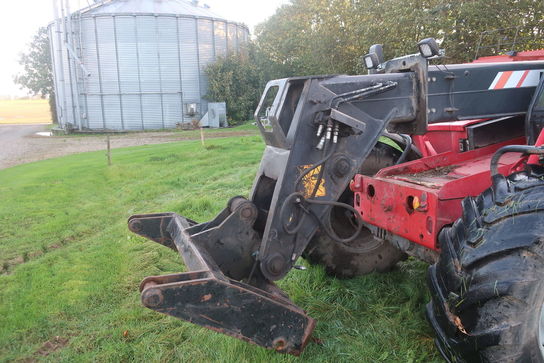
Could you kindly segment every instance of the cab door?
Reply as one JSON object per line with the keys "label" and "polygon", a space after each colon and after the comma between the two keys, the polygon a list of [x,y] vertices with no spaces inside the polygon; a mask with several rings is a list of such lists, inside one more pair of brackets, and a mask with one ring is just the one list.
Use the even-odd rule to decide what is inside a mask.
{"label": "cab door", "polygon": [[535,92],[528,111],[526,121],[526,126],[528,141],[528,145],[533,145],[536,139],[544,127],[544,77],[541,77],[539,84]]}

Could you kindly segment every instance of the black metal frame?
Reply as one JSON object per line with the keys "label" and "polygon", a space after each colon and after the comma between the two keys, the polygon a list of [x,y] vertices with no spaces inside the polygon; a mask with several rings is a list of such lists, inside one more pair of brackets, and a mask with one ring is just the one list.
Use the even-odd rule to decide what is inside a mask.
{"label": "black metal frame", "polygon": [[[242,198],[235,198],[227,209],[211,222],[199,225],[174,213],[170,213],[132,216],[129,220],[129,227],[131,231],[156,242],[178,251],[190,272],[161,276],[148,277],[139,285],[143,305],[156,311],[280,352],[298,355],[308,342],[316,322],[306,315],[304,311],[291,302],[283,292],[272,283],[263,278],[254,268],[252,272],[242,270],[246,268],[251,269],[252,263],[247,265],[235,258],[239,257],[247,259],[250,255],[243,249],[238,248],[235,241],[252,241],[253,238],[237,238],[251,231],[251,227],[256,218],[256,210],[253,204]],[[238,281],[231,276],[241,277],[243,274],[252,284]],[[226,263],[233,260],[237,263]]]}

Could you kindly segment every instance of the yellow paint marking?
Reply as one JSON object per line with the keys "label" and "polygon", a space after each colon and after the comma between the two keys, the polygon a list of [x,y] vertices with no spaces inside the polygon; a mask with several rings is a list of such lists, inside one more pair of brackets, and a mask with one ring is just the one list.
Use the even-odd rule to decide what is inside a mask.
{"label": "yellow paint marking", "polygon": [[[321,165],[313,169],[308,174],[303,177],[302,182],[304,189],[303,193],[305,198],[310,198],[315,188],[318,181],[318,177],[322,167]],[[326,195],[325,179],[322,179],[318,187],[317,191],[315,195],[317,197],[322,197]],[[314,165],[304,165],[299,167],[301,172],[301,173],[310,168]]]}

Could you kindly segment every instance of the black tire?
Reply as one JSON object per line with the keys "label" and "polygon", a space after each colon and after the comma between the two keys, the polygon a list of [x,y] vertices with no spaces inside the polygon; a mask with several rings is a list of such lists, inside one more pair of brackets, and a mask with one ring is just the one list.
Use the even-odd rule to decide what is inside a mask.
{"label": "black tire", "polygon": [[[310,242],[303,255],[311,264],[319,264],[324,266],[327,274],[341,278],[351,278],[374,272],[387,272],[398,262],[406,257],[404,253],[387,241],[379,239],[373,236],[369,229],[364,228],[358,238],[349,244],[342,244],[331,239],[325,232],[318,230]],[[400,152],[391,146],[378,142],[361,168],[361,173],[367,175],[373,175],[383,168],[393,165],[400,156]],[[340,237],[345,238],[353,234],[355,229],[348,211],[342,208],[334,208],[331,212],[331,224],[333,228]],[[339,201],[353,206],[353,194],[349,189],[344,192]]]}
{"label": "black tire", "polygon": [[543,334],[538,331],[542,328],[541,313],[544,302],[544,177],[524,172],[514,174],[508,177],[496,176],[492,187],[476,198],[470,197],[463,200],[463,215],[452,227],[446,228],[439,235],[441,254],[438,262],[429,268],[428,281],[433,300],[427,305],[427,317],[436,333],[437,346],[446,360],[453,362],[544,362]]}

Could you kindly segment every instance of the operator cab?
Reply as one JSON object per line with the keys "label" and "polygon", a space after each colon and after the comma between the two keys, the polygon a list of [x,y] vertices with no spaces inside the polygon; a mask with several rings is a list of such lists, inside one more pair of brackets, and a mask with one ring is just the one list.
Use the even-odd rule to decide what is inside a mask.
{"label": "operator cab", "polygon": [[544,78],[541,73],[540,81],[538,86],[535,92],[529,108],[526,119],[526,125],[528,140],[528,144],[531,145],[535,144],[536,139],[541,131],[544,127]]}

